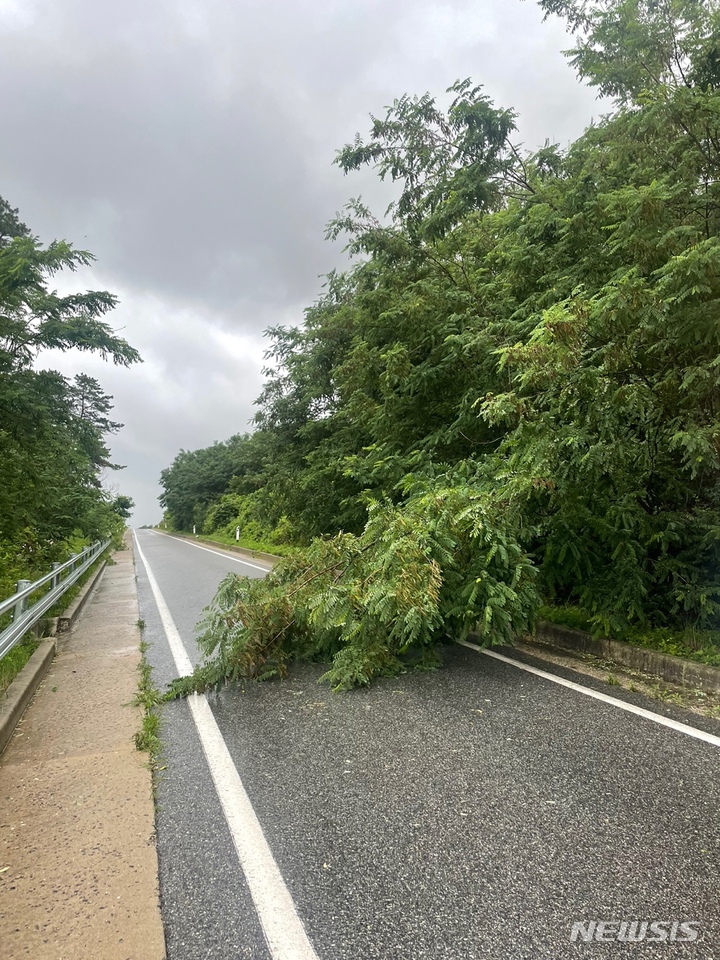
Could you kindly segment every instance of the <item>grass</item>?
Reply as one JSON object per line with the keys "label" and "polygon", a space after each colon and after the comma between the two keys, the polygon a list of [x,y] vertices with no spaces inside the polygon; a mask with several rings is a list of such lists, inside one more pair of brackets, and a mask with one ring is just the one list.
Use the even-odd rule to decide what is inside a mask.
{"label": "grass", "polygon": [[690,628],[683,630],[673,630],[666,628],[647,629],[633,628],[623,639],[632,644],[656,650],[668,654],[697,662],[720,667],[720,631],[703,631]]}
{"label": "grass", "polygon": [[588,632],[592,632],[592,624],[588,616],[578,607],[567,605],[558,606],[550,605],[543,605],[538,610],[538,619],[554,623],[563,626]]}
{"label": "grass", "polygon": [[19,642],[7,655],[0,660],[0,693],[5,693],[12,681],[27,663],[32,655],[38,647],[40,641],[33,636]]}
{"label": "grass", "polygon": [[[720,630],[698,630],[693,628],[675,629],[664,627],[633,627],[622,635],[609,637],[625,642],[700,663],[720,667]],[[538,619],[592,633],[593,625],[590,619],[580,608],[568,605],[560,606],[545,605],[538,610]]]}
{"label": "grass", "polygon": [[[148,645],[143,639],[140,644],[141,660],[138,666],[139,677],[138,688],[132,703],[142,708],[143,712],[141,728],[133,737],[137,751],[148,752],[151,766],[156,767],[161,750],[160,729],[160,708],[162,697],[160,691],[156,688],[152,679],[152,667],[147,658]],[[141,630],[145,624],[138,620],[138,625]]]}

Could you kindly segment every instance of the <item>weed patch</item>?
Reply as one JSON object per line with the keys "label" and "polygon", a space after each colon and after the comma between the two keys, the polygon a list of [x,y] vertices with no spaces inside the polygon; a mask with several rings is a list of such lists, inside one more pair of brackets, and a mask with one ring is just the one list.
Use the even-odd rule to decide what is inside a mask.
{"label": "weed patch", "polygon": [[161,695],[153,683],[152,674],[152,668],[146,656],[148,648],[147,643],[143,640],[140,645],[141,660],[138,666],[139,677],[138,690],[132,702],[133,704],[142,708],[143,714],[141,728],[134,736],[136,750],[149,753],[151,766],[156,765],[161,750],[160,731],[160,705],[162,701]]}
{"label": "weed patch", "polygon": [[0,692],[4,693],[8,688],[13,680],[26,664],[39,645],[39,640],[32,636],[20,642],[7,653],[0,661]]}
{"label": "weed patch", "polygon": [[220,533],[202,534],[202,540],[211,541],[220,545],[239,547],[246,550],[266,553],[277,556],[292,557],[302,552],[302,548],[295,546],[274,543],[270,541],[245,538],[238,540],[231,536]]}

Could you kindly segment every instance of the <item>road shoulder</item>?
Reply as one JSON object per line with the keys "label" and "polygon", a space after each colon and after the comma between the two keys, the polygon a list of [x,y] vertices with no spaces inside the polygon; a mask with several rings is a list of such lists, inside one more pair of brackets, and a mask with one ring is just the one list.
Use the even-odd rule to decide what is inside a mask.
{"label": "road shoulder", "polygon": [[142,722],[139,709],[129,705],[137,687],[137,667],[140,660],[137,598],[132,550],[119,551],[73,631],[58,642],[58,655],[0,762],[0,940],[6,960],[30,956],[37,960],[160,960],[166,955],[159,906],[151,774],[145,756],[136,752],[132,738]]}

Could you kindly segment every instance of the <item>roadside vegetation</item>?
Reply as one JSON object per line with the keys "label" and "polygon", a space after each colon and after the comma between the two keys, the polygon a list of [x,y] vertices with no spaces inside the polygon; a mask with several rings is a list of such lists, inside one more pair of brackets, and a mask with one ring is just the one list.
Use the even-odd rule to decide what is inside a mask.
{"label": "roadside vegetation", "polygon": [[4,694],[17,675],[25,666],[41,642],[33,636],[28,636],[12,648],[7,655],[0,660],[0,694]]}
{"label": "roadside vegetation", "polygon": [[297,554],[301,548],[283,544],[275,544],[270,541],[258,540],[250,538],[242,538],[238,539],[228,534],[204,534],[202,539],[225,546],[236,546],[245,550],[266,553],[280,557],[288,557]]}
{"label": "roadside vegetation", "polygon": [[105,437],[122,427],[108,417],[113,405],[96,380],[81,373],[72,379],[43,368],[43,351],[77,349],[95,353],[125,367],[140,360],[136,351],[116,335],[104,319],[116,304],[116,297],[103,290],[60,296],[49,287],[53,277],[62,272],[71,272],[92,262],[92,255],[62,240],[43,246],[20,220],[18,212],[0,197],[0,598],[13,593],[17,579],[35,579],[47,571],[53,561],[61,561],[91,542],[113,536],[119,540],[133,505],[128,497],[107,493],[99,481],[104,470],[117,468],[110,461]]}
{"label": "roadside vegetation", "polygon": [[[118,468],[110,462],[106,438],[122,426],[108,418],[113,405],[96,380],[81,373],[71,380],[42,366],[44,351],[78,349],[93,352],[124,366],[140,361],[136,351],[116,335],[103,319],[117,301],[109,292],[97,291],[60,296],[48,286],[54,275],[91,264],[93,257],[61,240],[44,247],[20,220],[18,212],[0,197],[0,600],[12,596],[20,579],[35,580],[49,572],[52,562],[62,562],[92,542],[111,538],[117,549],[133,504],[130,498],[103,490],[100,477],[105,470]],[[4,690],[30,657],[37,644],[31,636],[0,660],[0,690]],[[47,616],[60,614],[80,588],[79,582]],[[9,616],[0,622],[4,628]]]}
{"label": "roadside vegetation", "polygon": [[[152,667],[147,658],[148,644],[141,638],[140,649],[141,658],[138,668],[139,677],[138,684],[138,689],[132,702],[134,706],[140,707],[142,711],[141,727],[136,733],[134,737],[135,746],[138,751],[148,753],[151,767],[156,767],[161,751],[160,727],[161,721],[160,712],[162,697],[159,691],[155,686],[152,677]],[[137,625],[141,632],[144,630],[144,621],[140,620]]]}
{"label": "roadside vegetation", "polygon": [[[41,642],[42,636],[38,637],[34,631],[29,631],[27,635],[10,650],[0,661],[0,693],[4,693],[29,660]],[[113,562],[106,552],[98,556],[96,560],[91,566],[79,579],[45,615],[43,619],[47,621],[64,613],[80,593],[85,584],[94,576],[100,563],[105,562]],[[10,615],[0,619],[0,629],[4,628],[11,620]],[[31,602],[36,602],[33,595]]]}
{"label": "roadside vegetation", "polygon": [[355,261],[348,271],[331,273],[301,326],[269,329],[268,365],[253,432],[199,451],[182,451],[162,476],[167,523],[173,528],[231,537],[238,525],[249,542],[304,547],[262,582],[227,578],[203,627],[207,662],[183,690],[244,676],[275,675],[295,656],[331,660],[328,680],[341,689],[433,659],[436,644],[476,625],[483,642],[493,645],[525,630],[543,605],[574,610],[585,627],[608,636],[672,646],[680,636],[703,638],[695,653],[716,644],[720,615],[720,8],[716,0],[538,0],[545,13],[564,17],[572,37],[571,61],[581,78],[608,99],[609,111],[566,149],[551,143],[531,154],[516,143],[516,116],[467,80],[453,84],[446,97],[403,96],[335,158],[344,174],[369,166],[397,186],[397,200],[383,217],[353,199],[328,226],[329,239],[344,238]]}
{"label": "roadside vegetation", "polygon": [[[720,629],[699,629],[694,625],[687,625],[681,628],[666,626],[655,627],[645,624],[630,626],[619,638],[629,643],[698,662],[720,667]],[[566,605],[562,606],[543,605],[538,608],[537,614],[538,620],[543,620],[573,629],[591,633],[598,633],[590,617],[577,606]]]}

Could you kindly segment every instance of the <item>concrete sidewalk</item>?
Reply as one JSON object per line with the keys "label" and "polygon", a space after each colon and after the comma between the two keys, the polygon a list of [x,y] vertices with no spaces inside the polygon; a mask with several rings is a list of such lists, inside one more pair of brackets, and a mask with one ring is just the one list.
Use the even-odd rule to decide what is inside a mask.
{"label": "concrete sidewalk", "polygon": [[160,918],[151,777],[146,756],[135,751],[133,736],[142,723],[140,709],[128,705],[137,689],[139,654],[138,610],[132,550],[115,553],[115,565],[109,566],[71,635],[59,638],[58,655],[0,762],[0,952],[4,960],[31,957],[35,960],[161,960],[165,957],[164,935]]}

